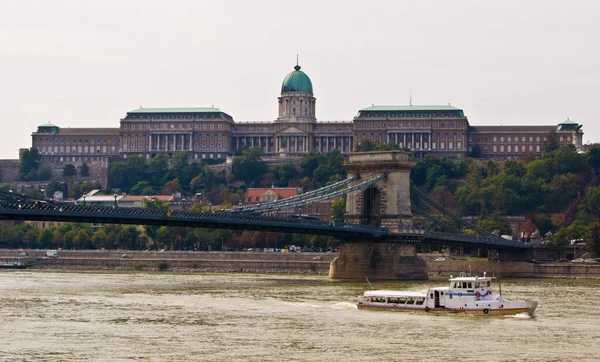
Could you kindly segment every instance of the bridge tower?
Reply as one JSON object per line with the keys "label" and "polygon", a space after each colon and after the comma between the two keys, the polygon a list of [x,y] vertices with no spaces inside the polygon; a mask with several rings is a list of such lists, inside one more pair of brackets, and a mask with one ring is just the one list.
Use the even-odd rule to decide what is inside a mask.
{"label": "bridge tower", "polygon": [[[348,194],[346,204],[346,220],[350,223],[381,226],[388,229],[391,234],[400,234],[404,222],[411,222],[412,215],[410,197],[410,170],[416,164],[408,160],[409,152],[399,151],[381,151],[377,152],[367,152],[351,153],[349,161],[344,164],[349,176],[360,175],[360,180],[354,181],[354,185],[385,173],[388,177],[369,188]],[[329,279],[363,279],[367,277],[373,279],[427,279],[426,263],[416,255],[416,248],[414,244],[374,240],[346,242],[341,245],[341,254],[330,263]]]}
{"label": "bridge tower", "polygon": [[348,193],[346,205],[347,222],[358,224],[375,225],[384,227],[394,234],[399,233],[401,224],[403,220],[412,218],[410,195],[410,170],[416,164],[408,160],[409,152],[397,151],[381,151],[377,152],[363,152],[350,154],[349,161],[344,164],[349,176],[361,175],[360,179],[353,182],[356,184],[383,174],[388,175],[385,179],[361,192]]}

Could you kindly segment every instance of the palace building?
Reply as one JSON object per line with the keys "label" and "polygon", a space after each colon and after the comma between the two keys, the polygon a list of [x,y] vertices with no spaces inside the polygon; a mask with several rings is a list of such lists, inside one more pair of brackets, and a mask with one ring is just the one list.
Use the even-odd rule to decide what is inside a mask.
{"label": "palace building", "polygon": [[298,157],[307,152],[328,152],[336,149],[345,154],[352,152],[358,143],[367,139],[377,142],[392,142],[409,151],[417,158],[432,155],[455,158],[465,157],[477,144],[483,157],[493,159],[519,159],[527,153],[542,154],[550,130],[556,130],[561,144],[573,144],[580,150],[583,136],[582,125],[568,120],[557,125],[535,126],[471,126],[462,109],[451,106],[372,106],[360,110],[351,121],[317,121],[316,102],[311,79],[297,66],[284,78],[278,100],[278,116],[275,120],[236,122],[232,116],[217,108],[141,108],[127,112],[117,128],[62,128],[49,123],[40,126],[32,135],[32,146],[40,151],[43,162],[67,163],[116,158],[126,158],[131,155],[139,155],[149,159],[158,154],[172,155],[186,150],[193,159],[223,159],[247,148],[260,146],[265,156]]}

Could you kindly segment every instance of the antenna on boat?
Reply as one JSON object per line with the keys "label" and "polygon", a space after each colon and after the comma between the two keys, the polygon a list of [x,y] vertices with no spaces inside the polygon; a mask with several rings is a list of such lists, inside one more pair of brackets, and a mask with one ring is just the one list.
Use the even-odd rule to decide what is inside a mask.
{"label": "antenna on boat", "polygon": [[365,276],[365,278],[371,289],[371,290],[375,290],[374,289],[370,283],[367,276],[366,278]]}

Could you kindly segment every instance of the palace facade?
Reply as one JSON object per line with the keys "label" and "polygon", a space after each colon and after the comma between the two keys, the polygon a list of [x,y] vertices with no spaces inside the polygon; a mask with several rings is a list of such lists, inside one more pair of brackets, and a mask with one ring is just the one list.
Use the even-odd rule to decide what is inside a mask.
{"label": "palace facade", "polygon": [[121,119],[119,128],[62,128],[49,123],[40,126],[32,135],[32,146],[39,150],[44,162],[69,163],[139,155],[149,159],[158,154],[172,155],[186,150],[193,159],[223,159],[249,147],[260,147],[266,156],[298,157],[307,152],[326,152],[337,149],[346,154],[352,152],[360,141],[368,139],[377,142],[393,142],[406,149],[419,158],[429,154],[441,157],[463,158],[477,145],[486,159],[514,159],[523,157],[527,153],[542,154],[550,130],[557,131],[561,144],[573,144],[580,150],[583,136],[582,126],[569,120],[556,125],[536,126],[471,126],[462,109],[451,106],[372,106],[360,110],[351,121],[316,121],[316,103],[310,78],[297,65],[283,80],[278,103],[278,116],[276,120],[244,122],[236,122],[232,116],[218,108],[141,108],[129,112]]}

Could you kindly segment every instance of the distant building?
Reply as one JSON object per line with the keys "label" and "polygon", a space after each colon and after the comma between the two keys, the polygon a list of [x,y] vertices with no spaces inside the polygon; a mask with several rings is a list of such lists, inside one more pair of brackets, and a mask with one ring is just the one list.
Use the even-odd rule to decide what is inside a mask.
{"label": "distant building", "polygon": [[274,187],[270,188],[247,188],[243,204],[247,205],[270,202],[276,201],[282,199],[287,198],[298,195],[299,193],[297,188],[277,188]]}
{"label": "distant building", "polygon": [[556,125],[534,126],[529,125],[509,126],[471,126],[463,110],[450,105],[444,106],[427,105],[423,106],[410,105],[374,106],[361,109],[352,120],[334,121],[317,121],[316,102],[311,79],[296,65],[293,71],[285,76],[277,102],[278,115],[275,120],[237,121],[230,115],[216,107],[194,108],[141,108],[127,112],[117,128],[62,128],[50,123],[41,125],[32,135],[32,146],[40,150],[43,162],[63,163],[107,160],[111,158],[126,158],[134,154],[149,159],[159,154],[172,155],[186,150],[193,159],[224,159],[247,148],[260,147],[266,157],[298,157],[309,152],[328,152],[336,149],[345,154],[352,152],[358,143],[366,139],[378,142],[392,142],[409,151],[418,158],[428,155],[457,158],[464,157],[478,144],[484,157],[503,159],[520,158],[527,153],[542,154],[549,130],[556,130],[563,144],[573,144],[580,150],[583,142],[582,126],[569,120]]}

